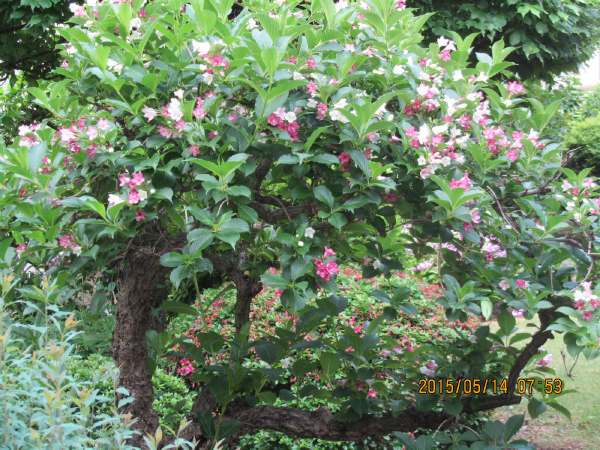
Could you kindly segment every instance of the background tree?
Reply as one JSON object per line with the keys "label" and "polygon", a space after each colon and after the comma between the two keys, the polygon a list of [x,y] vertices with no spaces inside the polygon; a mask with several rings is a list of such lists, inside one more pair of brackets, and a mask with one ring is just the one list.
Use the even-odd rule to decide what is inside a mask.
{"label": "background tree", "polygon": [[47,76],[51,70],[58,66],[60,61],[56,46],[59,40],[54,26],[65,21],[71,14],[68,7],[69,2],[62,0],[11,0],[0,3],[0,76],[4,78],[13,74],[15,70],[22,71],[25,77],[31,79],[38,79]]}
{"label": "background tree", "polygon": [[454,31],[463,36],[470,33],[480,33],[475,42],[475,51],[488,52],[491,45],[500,38],[517,49],[509,59],[517,63],[516,70],[523,78],[548,78],[566,71],[576,71],[579,65],[588,61],[597,48],[600,35],[600,3],[596,0],[544,0],[540,1],[502,0],[468,1],[416,0],[408,3],[410,7],[415,7],[419,13],[430,12],[435,13],[429,21],[426,30],[427,39],[433,40],[439,36],[447,35],[449,31]]}

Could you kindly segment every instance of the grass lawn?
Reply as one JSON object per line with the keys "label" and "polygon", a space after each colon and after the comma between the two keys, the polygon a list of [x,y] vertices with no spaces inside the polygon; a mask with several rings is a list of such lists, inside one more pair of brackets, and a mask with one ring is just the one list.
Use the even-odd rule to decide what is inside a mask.
{"label": "grass lawn", "polygon": [[[561,403],[572,413],[572,421],[550,407],[543,415],[534,420],[526,416],[525,425],[518,435],[536,444],[539,450],[600,450],[600,358],[588,361],[581,356],[572,373],[573,378],[568,378],[561,356],[561,350],[566,351],[562,342],[562,336],[544,345],[553,356],[552,366],[557,372],[556,376],[561,377],[565,384],[565,389],[574,389],[578,392],[566,394],[561,398]],[[504,408],[496,413],[500,418],[506,418],[514,414],[525,413],[527,409],[525,400],[522,404]],[[567,368],[573,364],[573,359],[567,353],[566,358]],[[525,329],[525,320],[519,324]]]}

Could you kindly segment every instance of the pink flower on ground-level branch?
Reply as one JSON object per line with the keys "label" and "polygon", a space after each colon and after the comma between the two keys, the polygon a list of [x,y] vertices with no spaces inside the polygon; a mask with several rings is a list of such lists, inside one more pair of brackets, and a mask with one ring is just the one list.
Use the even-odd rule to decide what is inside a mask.
{"label": "pink flower on ground-level branch", "polygon": [[538,366],[545,367],[549,366],[552,363],[553,359],[552,354],[548,354],[539,360],[537,363]]}

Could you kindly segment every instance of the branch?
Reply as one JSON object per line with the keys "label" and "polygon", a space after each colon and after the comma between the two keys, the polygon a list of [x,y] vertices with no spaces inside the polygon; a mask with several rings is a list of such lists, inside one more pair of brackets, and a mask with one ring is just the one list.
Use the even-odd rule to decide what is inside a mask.
{"label": "branch", "polygon": [[449,418],[445,413],[416,411],[416,409],[410,409],[395,417],[391,415],[377,416],[367,415],[356,421],[344,422],[338,419],[328,410],[324,408],[320,408],[314,411],[308,411],[296,408],[291,408],[267,406],[256,406],[237,410],[229,417],[241,423],[240,434],[246,434],[266,429],[284,433],[289,436],[300,438],[318,438],[328,440],[355,441],[361,441],[368,437],[382,436],[395,432],[410,432],[419,428],[436,429]]}

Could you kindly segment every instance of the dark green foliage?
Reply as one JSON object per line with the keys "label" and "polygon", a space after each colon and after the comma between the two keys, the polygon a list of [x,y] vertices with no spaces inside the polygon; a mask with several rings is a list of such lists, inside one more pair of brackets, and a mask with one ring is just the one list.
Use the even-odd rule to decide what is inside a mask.
{"label": "dark green foliage", "polygon": [[21,70],[28,79],[36,79],[46,76],[50,70],[57,66],[59,56],[55,49],[58,39],[54,29],[55,24],[64,22],[70,14],[68,6],[70,2],[62,0],[3,0],[0,4],[0,79],[5,77],[17,70]]}
{"label": "dark green foliage", "polygon": [[408,6],[417,8],[421,12],[433,12],[437,13],[427,23],[428,38],[434,39],[438,36],[447,35],[449,30],[464,35],[471,33],[481,33],[474,43],[477,52],[487,52],[495,40],[504,39],[506,44],[518,48],[509,59],[517,64],[516,70],[523,78],[547,78],[551,75],[576,69],[578,65],[588,60],[596,49],[600,36],[600,8],[597,0],[474,0],[470,1],[424,0],[410,1]]}

